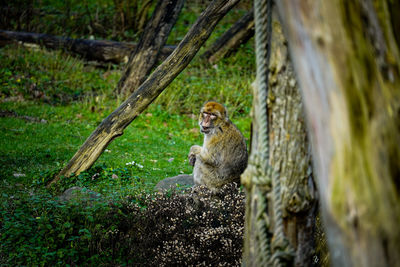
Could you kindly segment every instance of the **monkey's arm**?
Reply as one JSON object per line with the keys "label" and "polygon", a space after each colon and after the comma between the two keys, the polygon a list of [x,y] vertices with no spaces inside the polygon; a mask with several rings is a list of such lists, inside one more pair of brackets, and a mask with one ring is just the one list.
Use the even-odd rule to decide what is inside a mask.
{"label": "monkey's arm", "polygon": [[204,164],[208,165],[212,167],[217,167],[219,164],[219,162],[215,156],[214,153],[210,153],[210,151],[206,149],[202,148],[199,154],[197,159],[198,159]]}
{"label": "monkey's arm", "polygon": [[193,166],[195,165],[196,159],[200,160],[203,164],[206,164],[213,167],[217,166],[218,161],[212,155],[212,153],[209,153],[209,151],[200,146],[196,145],[195,145],[191,147],[188,157],[189,161],[189,164]]}

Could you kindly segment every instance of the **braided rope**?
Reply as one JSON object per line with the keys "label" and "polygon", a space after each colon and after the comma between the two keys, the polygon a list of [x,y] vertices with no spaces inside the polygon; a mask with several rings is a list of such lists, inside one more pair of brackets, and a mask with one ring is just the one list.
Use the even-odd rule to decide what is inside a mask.
{"label": "braided rope", "polygon": [[258,143],[260,146],[260,152],[263,159],[269,160],[269,140],[268,135],[269,129],[267,113],[268,78],[269,71],[268,70],[268,66],[270,54],[268,47],[270,44],[270,23],[269,19],[271,19],[271,1],[257,0],[254,3],[255,33],[256,55],[256,63],[257,67],[256,71],[257,79],[257,94],[255,108],[255,117],[256,115],[259,129],[259,138]]}
{"label": "braided rope", "polygon": [[266,201],[263,195],[263,193],[259,188],[255,187],[255,194],[257,197],[257,205],[256,224],[258,236],[257,259],[256,257],[257,262],[257,266],[267,266],[272,256],[271,253],[270,243],[268,230],[269,228],[269,219],[265,211],[267,207]]}
{"label": "braided rope", "polygon": [[293,252],[284,234],[283,223],[280,177],[269,165],[269,130],[267,108],[268,84],[270,50],[272,27],[272,0],[254,0],[255,31],[256,56],[257,72],[257,83],[255,100],[255,115],[258,126],[259,133],[258,138],[259,152],[250,158],[248,174],[253,174],[251,182],[257,185],[272,183],[273,213],[274,211],[274,237],[272,243],[272,252],[269,244],[268,229],[269,223],[268,218],[264,218],[267,212],[266,205],[266,196],[255,186],[257,198],[257,226],[259,234],[257,259],[260,266],[272,265],[273,266],[284,266],[292,258]]}
{"label": "braided rope", "polygon": [[[270,176],[267,175],[269,158],[269,143],[267,105],[268,85],[267,87],[268,75],[269,50],[268,47],[270,43],[270,37],[268,29],[268,16],[271,9],[270,1],[256,0],[254,4],[255,36],[256,52],[256,66],[257,84],[255,92],[256,96],[254,97],[255,105],[255,117],[257,122],[259,135],[258,136],[258,152],[252,157],[249,165],[253,168],[254,176],[252,176],[252,182],[257,185],[271,183]],[[254,188],[257,198],[257,224],[258,240],[257,262],[258,266],[267,266],[272,257],[268,230],[269,226],[269,219],[263,217],[266,216],[266,197],[256,185]]]}
{"label": "braided rope", "polygon": [[270,188],[272,183],[270,177],[268,174],[267,169],[265,164],[266,160],[261,153],[256,152],[251,154],[249,159],[247,169],[246,167],[245,173],[241,176],[245,176],[247,179],[251,179],[251,184],[262,186],[268,188]]}
{"label": "braided rope", "polygon": [[272,266],[287,266],[289,262],[293,259],[295,253],[288,241],[284,233],[282,207],[281,192],[280,177],[278,173],[273,170],[270,174],[272,177],[272,185],[273,189],[272,193],[273,201],[274,223],[274,233],[272,243],[272,248],[273,254],[271,259],[270,257],[270,262]]}

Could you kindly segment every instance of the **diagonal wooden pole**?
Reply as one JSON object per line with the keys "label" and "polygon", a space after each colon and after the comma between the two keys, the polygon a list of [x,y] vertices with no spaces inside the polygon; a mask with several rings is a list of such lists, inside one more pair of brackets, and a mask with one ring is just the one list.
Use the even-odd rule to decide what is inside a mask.
{"label": "diagonal wooden pole", "polygon": [[207,39],[217,24],[223,17],[239,0],[214,0],[200,16],[172,54],[160,65],[156,69],[128,99],[106,118],[100,124],[84,143],[69,162],[53,180],[49,183],[48,187],[60,180],[61,176],[69,176],[72,174],[77,174],[90,168],[106,148],[112,140],[122,135],[125,128],[142,112],[152,103],[155,99],[174,79],[190,62]]}
{"label": "diagonal wooden pole", "polygon": [[159,0],[151,18],[147,24],[145,29],[136,48],[130,56],[129,62],[126,64],[124,73],[119,82],[116,89],[119,96],[127,96],[134,92],[145,80],[147,76],[155,66],[157,62],[159,53],[167,40],[170,32],[177,19],[180,12],[184,4],[184,0],[171,0],[169,1]]}

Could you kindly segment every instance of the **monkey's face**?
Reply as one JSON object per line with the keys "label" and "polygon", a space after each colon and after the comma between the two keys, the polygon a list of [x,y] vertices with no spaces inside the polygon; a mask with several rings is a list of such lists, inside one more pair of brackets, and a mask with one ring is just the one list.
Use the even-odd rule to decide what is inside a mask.
{"label": "monkey's face", "polygon": [[223,121],[226,119],[226,110],[224,106],[216,102],[207,102],[201,110],[199,120],[199,124],[201,132],[205,134],[214,134]]}

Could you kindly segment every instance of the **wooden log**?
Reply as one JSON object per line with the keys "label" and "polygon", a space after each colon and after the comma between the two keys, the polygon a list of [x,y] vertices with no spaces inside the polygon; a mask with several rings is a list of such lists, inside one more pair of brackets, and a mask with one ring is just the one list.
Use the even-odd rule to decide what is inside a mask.
{"label": "wooden log", "polygon": [[[100,40],[74,39],[70,38],[37,33],[19,32],[0,30],[0,46],[14,42],[31,43],[40,45],[49,49],[61,49],[78,54],[87,60],[94,60],[104,62],[109,62],[118,64],[128,62],[129,56],[136,48],[137,44],[122,42]],[[161,61],[167,57],[177,46],[164,46],[158,58]]]}
{"label": "wooden log", "polygon": [[50,183],[48,187],[55,183],[63,176],[69,176],[72,174],[77,174],[90,168],[112,140],[123,134],[124,129],[155,100],[183,69],[187,66],[204,43],[208,38],[215,27],[220,20],[239,0],[213,0],[197,20],[170,56],[160,65],[156,69],[141,85],[133,94],[105,119],[101,123],[96,129],[88,138],[65,167],[61,171]]}
{"label": "wooden log", "polygon": [[254,17],[253,10],[250,10],[240,19],[227,31],[219,38],[202,54],[202,58],[206,59],[212,64],[225,57],[227,57],[233,52],[242,44],[247,42],[254,34]]}
{"label": "wooden log", "polygon": [[147,25],[141,37],[138,45],[131,55],[128,63],[125,68],[125,73],[120,80],[117,87],[117,95],[127,96],[136,90],[145,79],[156,64],[159,52],[167,40],[170,32],[177,19],[180,12],[184,4],[184,0],[173,0],[169,1],[159,0],[151,18]]}

